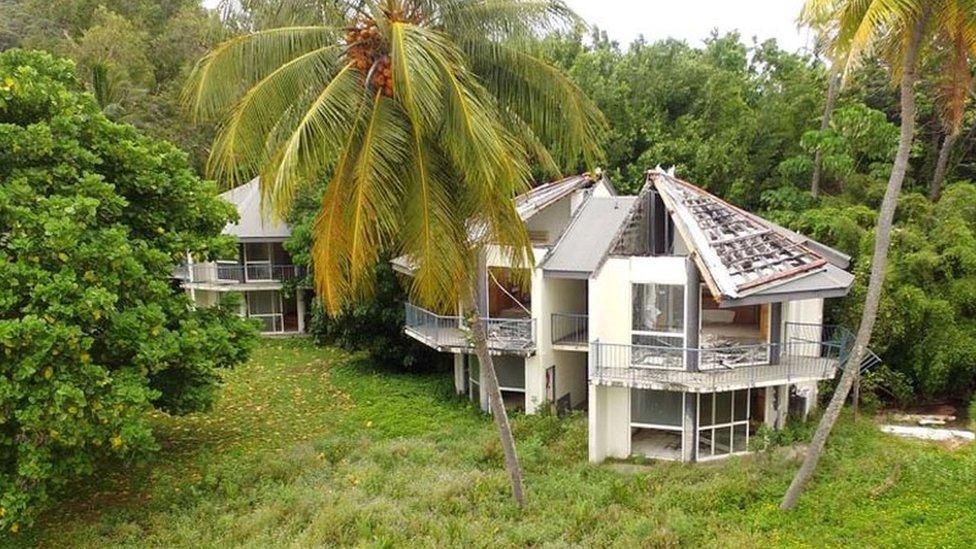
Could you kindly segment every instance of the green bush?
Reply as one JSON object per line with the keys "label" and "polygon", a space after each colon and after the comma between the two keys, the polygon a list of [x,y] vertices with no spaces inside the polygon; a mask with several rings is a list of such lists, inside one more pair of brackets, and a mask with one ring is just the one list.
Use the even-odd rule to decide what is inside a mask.
{"label": "green bush", "polygon": [[968,413],[970,422],[973,429],[976,429],[976,396],[975,394],[969,404]]}
{"label": "green bush", "polygon": [[172,267],[188,250],[201,257],[212,256],[231,244],[219,232],[235,212],[218,198],[214,184],[201,182],[188,167],[186,155],[167,143],[142,137],[131,127],[110,122],[99,110],[91,96],[80,92],[70,63],[42,53],[12,50],[0,54],[0,529],[17,532],[60,485],[93,472],[100,459],[140,457],[156,448],[146,414],[154,407],[177,413],[205,409],[212,403],[219,369],[244,361],[255,339],[255,328],[226,309],[192,310],[186,296],[171,279]]}

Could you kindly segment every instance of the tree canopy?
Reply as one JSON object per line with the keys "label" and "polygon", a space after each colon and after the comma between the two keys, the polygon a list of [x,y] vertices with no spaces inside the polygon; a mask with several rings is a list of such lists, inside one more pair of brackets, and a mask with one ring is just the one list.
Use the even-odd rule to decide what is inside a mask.
{"label": "tree canopy", "polygon": [[214,400],[219,370],[246,359],[257,330],[231,311],[220,309],[195,310],[171,278],[173,267],[188,251],[203,259],[221,252],[230,244],[220,233],[225,224],[236,215],[232,207],[218,198],[215,184],[202,182],[189,168],[186,154],[167,142],[142,137],[133,127],[108,121],[90,95],[81,93],[71,62],[36,52],[13,50],[0,53],[0,465],[0,529],[15,529],[30,519],[51,492],[68,481],[91,473],[99,459],[139,457],[155,448],[146,413],[154,408],[177,414],[207,408]]}

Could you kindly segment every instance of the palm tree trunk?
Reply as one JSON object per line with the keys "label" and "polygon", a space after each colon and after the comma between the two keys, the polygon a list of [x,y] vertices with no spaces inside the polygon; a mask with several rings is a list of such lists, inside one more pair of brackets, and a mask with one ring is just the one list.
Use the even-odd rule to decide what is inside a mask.
{"label": "palm tree trunk", "polygon": [[943,143],[940,150],[932,181],[930,185],[930,198],[933,202],[937,202],[941,196],[942,186],[946,173],[948,160],[953,146],[959,136],[960,131],[953,131],[945,136]]}
{"label": "palm tree trunk", "polygon": [[498,430],[507,468],[512,486],[512,495],[519,507],[524,507],[525,501],[521,467],[517,456],[514,438],[501,395],[496,372],[488,347],[485,329],[482,319],[485,313],[481,309],[477,286],[476,274],[469,285],[470,294],[469,298],[468,309],[473,312],[470,322],[474,343],[474,348],[484,375],[484,387],[487,392],[490,410]]}
{"label": "palm tree trunk", "polygon": [[786,510],[794,508],[805,486],[811,477],[825,446],[826,440],[838,418],[845,401],[857,376],[876,320],[885,273],[892,226],[898,198],[906,173],[914,135],[916,111],[914,88],[916,80],[916,60],[926,17],[922,16],[913,28],[905,54],[903,72],[900,85],[901,117],[900,142],[878,217],[870,278],[860,324],[853,347],[837,387],[816,431],[803,463],[794,478],[781,503],[780,508]]}
{"label": "palm tree trunk", "polygon": [[[826,99],[820,129],[821,133],[828,129],[833,110],[834,110],[839,93],[842,76],[841,71],[832,66],[829,81]],[[813,175],[811,183],[811,193],[814,198],[818,198],[820,193],[820,186],[823,168],[823,152],[819,146],[815,154]]]}

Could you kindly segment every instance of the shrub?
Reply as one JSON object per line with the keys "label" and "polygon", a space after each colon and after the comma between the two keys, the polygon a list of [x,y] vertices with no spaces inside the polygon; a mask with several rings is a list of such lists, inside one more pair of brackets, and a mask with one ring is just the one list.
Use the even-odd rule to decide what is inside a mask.
{"label": "shrub", "polygon": [[171,279],[173,265],[187,252],[210,257],[230,244],[219,233],[235,212],[218,198],[214,184],[201,182],[189,169],[186,156],[168,143],[145,138],[130,127],[108,121],[90,96],[79,91],[71,63],[41,53],[12,50],[0,54],[0,530],[15,531],[28,522],[53,491],[67,482],[92,473],[100,459],[140,457],[156,448],[146,415],[155,406],[175,413],[203,409],[212,404],[219,369],[244,361],[255,337],[255,329],[227,309],[192,310],[186,296]]}
{"label": "shrub", "polygon": [[973,429],[976,430],[976,394],[974,394],[971,401],[969,405],[968,412],[970,422]]}

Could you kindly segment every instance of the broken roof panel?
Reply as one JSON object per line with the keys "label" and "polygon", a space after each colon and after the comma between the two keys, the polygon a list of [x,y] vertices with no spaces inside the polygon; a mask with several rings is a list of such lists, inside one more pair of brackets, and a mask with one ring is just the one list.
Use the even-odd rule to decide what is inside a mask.
{"label": "broken roof panel", "polygon": [[588,175],[584,174],[543,184],[533,188],[515,198],[515,207],[522,220],[526,221],[535,214],[579,189],[592,186],[594,182]]}
{"label": "broken roof panel", "polygon": [[291,233],[288,225],[278,220],[266,218],[262,209],[259,181],[256,177],[250,182],[220,194],[221,198],[235,206],[239,215],[238,223],[228,223],[222,233],[235,236],[241,241],[275,241],[287,239]]}
{"label": "broken roof panel", "polygon": [[543,267],[546,275],[569,278],[586,278],[596,270],[637,201],[638,197],[632,196],[598,197],[590,196],[575,215],[571,223],[546,259]]}
{"label": "broken roof panel", "polygon": [[787,282],[826,272],[829,264],[831,276],[816,278],[824,284],[823,290],[846,292],[852,280],[842,269],[849,258],[838,252],[736,207],[701,189],[661,171],[649,173],[649,182],[657,189],[672,215],[676,227],[695,252],[695,258],[713,292],[725,298],[737,299],[764,293]]}

